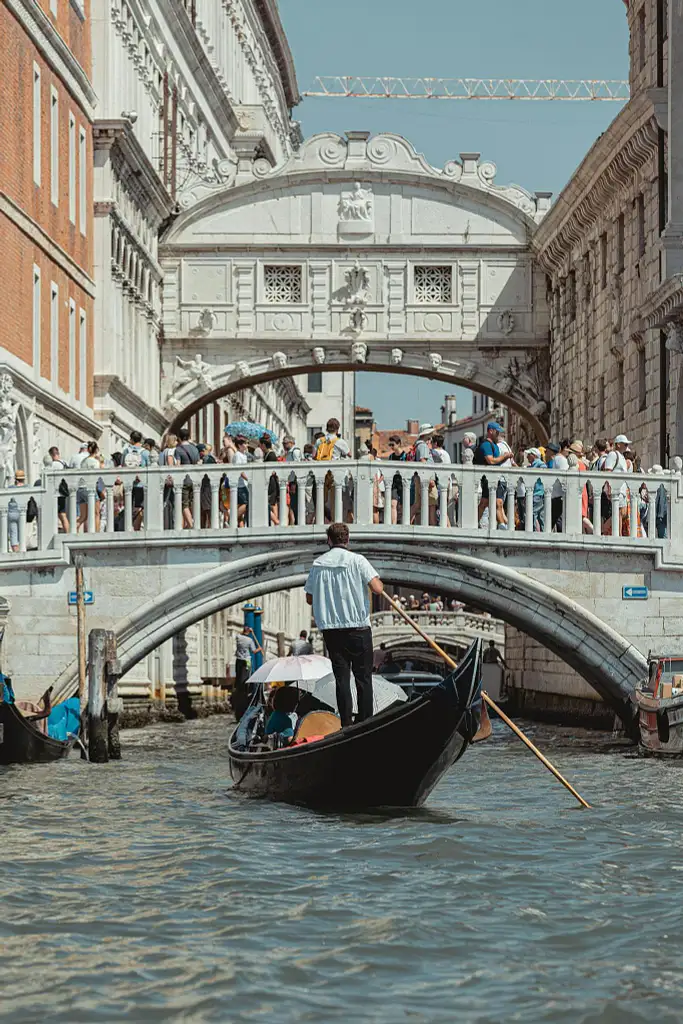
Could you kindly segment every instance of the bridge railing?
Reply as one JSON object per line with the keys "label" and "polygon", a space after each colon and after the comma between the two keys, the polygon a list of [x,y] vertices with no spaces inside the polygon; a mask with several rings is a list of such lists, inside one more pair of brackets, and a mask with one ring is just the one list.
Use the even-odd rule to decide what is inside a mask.
{"label": "bridge railing", "polygon": [[[501,622],[483,614],[446,610],[438,612],[407,610],[409,615],[423,630],[427,631],[440,629],[445,631],[462,632],[469,631],[493,635],[502,632]],[[398,613],[389,611],[371,613],[371,622],[373,629],[379,630],[383,628],[400,629],[411,633],[411,628]]]}
{"label": "bridge railing", "polygon": [[243,466],[212,465],[46,472],[42,487],[0,489],[0,556],[11,550],[50,550],[63,536],[78,533],[124,533],[132,540],[151,533],[259,530],[272,529],[277,534],[340,520],[387,531],[419,526],[477,536],[502,530],[526,539],[595,537],[624,542],[681,540],[681,476],[669,474],[626,474],[541,470],[502,470],[492,468],[344,460],[337,462],[247,464]]}

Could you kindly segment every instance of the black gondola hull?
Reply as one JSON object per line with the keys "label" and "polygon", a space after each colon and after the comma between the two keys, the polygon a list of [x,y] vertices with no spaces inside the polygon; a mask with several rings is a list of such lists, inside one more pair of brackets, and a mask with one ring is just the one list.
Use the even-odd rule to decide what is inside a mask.
{"label": "black gondola hull", "polygon": [[5,702],[0,702],[0,765],[53,762],[67,757],[73,745],[73,741],[63,742],[52,738],[44,734],[29,721],[24,716],[15,705]]}
{"label": "black gondola hull", "polygon": [[476,726],[468,717],[480,698],[480,645],[477,641],[455,680],[451,677],[419,699],[402,704],[314,743],[268,752],[254,752],[237,749],[235,732],[230,743],[231,774],[237,789],[254,796],[320,808],[416,807],[422,805],[443,774],[464,752]]}

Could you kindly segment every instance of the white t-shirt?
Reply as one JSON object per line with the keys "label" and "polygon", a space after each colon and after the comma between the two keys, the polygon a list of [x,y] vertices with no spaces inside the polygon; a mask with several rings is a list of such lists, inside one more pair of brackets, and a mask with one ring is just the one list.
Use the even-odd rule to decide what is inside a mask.
{"label": "white t-shirt", "polygon": [[433,448],[431,450],[432,458],[435,463],[444,464],[451,464],[451,459],[449,453],[443,448]]}
{"label": "white t-shirt", "polygon": [[[624,455],[615,449],[607,454],[602,468],[606,471],[621,473],[626,473],[628,469]],[[628,495],[625,483],[619,490],[619,504],[620,508],[626,507],[628,503]]]}
{"label": "white t-shirt", "polygon": [[368,585],[379,574],[365,557],[344,547],[334,547],[313,562],[305,587],[305,592],[311,595],[314,618],[318,629],[345,629],[370,627],[370,605]]}
{"label": "white t-shirt", "polygon": [[330,434],[326,434],[324,438],[319,439],[316,444],[316,453],[323,441],[327,442],[331,441],[333,437],[336,437],[335,443],[332,452],[332,460],[337,460],[349,456],[350,452],[350,447],[347,441],[338,436]]}
{"label": "white t-shirt", "polygon": [[236,465],[248,464],[248,457],[246,453],[239,451],[235,451],[232,457],[231,464]]}

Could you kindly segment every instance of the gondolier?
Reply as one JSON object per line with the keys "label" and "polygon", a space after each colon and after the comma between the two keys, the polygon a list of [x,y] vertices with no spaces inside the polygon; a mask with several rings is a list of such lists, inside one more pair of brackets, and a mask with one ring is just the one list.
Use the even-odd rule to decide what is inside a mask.
{"label": "gondolier", "polygon": [[317,626],[322,632],[335,677],[338,709],[343,727],[352,724],[351,669],[355,677],[358,702],[357,722],[373,716],[372,680],[373,650],[368,587],[373,593],[380,594],[384,588],[377,572],[365,557],[349,550],[349,529],[345,523],[332,523],[327,530],[329,551],[316,560],[311,568],[305,587],[308,602],[312,607]]}

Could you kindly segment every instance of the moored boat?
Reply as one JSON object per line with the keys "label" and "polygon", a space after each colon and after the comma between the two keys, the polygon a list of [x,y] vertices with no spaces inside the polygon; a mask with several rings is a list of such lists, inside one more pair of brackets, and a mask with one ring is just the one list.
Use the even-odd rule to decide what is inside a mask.
{"label": "moored boat", "polygon": [[683,758],[683,657],[664,655],[650,655],[648,678],[642,685],[636,688],[635,695],[639,716],[640,752],[645,755],[666,758]]}
{"label": "moored boat", "polygon": [[[254,796],[320,808],[419,807],[449,767],[462,756],[479,729],[481,705],[481,640],[476,640],[458,667],[447,677],[418,698],[390,707],[366,720],[343,729],[331,714],[314,712],[299,719],[294,744],[273,750],[265,749],[258,736],[265,709],[261,703],[249,709],[234,731],[229,744],[230,770],[236,789]],[[329,733],[300,744],[309,721],[315,714]]]}
{"label": "moored boat", "polygon": [[[0,765],[40,763],[54,762],[68,756],[76,740],[78,726],[72,734],[67,731],[66,707],[70,702],[52,707],[50,701],[51,687],[42,698],[43,710],[34,705],[28,706],[26,702],[16,703],[10,680],[0,674],[0,728]],[[60,720],[56,731],[64,736],[63,740],[49,734],[49,723],[51,718]]]}

